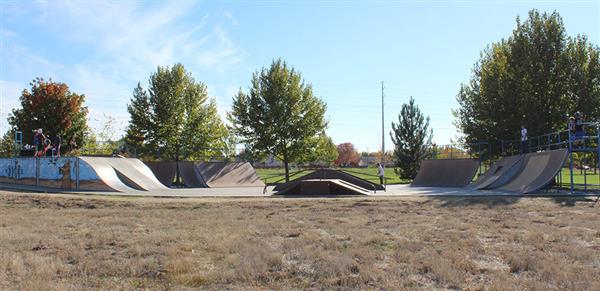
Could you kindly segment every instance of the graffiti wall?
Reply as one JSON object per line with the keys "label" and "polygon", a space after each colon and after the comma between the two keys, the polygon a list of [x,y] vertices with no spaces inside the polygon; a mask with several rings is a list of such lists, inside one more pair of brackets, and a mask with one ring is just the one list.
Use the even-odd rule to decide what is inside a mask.
{"label": "graffiti wall", "polygon": [[[85,187],[80,187],[82,184],[86,186],[100,184],[99,178],[95,171],[86,163],[75,157],[43,158],[23,157],[17,158],[4,158],[0,159],[0,183],[5,183],[27,185],[65,189],[69,190],[73,189],[85,189]],[[91,187],[96,190],[99,187]]]}

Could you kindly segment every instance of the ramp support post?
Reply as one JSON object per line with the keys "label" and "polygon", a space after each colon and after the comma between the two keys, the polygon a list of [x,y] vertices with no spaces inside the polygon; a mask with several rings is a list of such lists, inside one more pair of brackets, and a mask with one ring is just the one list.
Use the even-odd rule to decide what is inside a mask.
{"label": "ramp support post", "polygon": [[573,154],[572,141],[572,137],[571,130],[568,130],[568,142],[569,158],[570,178],[570,188],[571,194],[574,194],[574,180],[573,173],[574,175],[573,166]]}
{"label": "ramp support post", "polygon": [[596,166],[598,167],[599,182],[600,180],[600,122],[599,122],[596,124],[597,128],[596,126],[597,148],[597,156],[598,162]]}
{"label": "ramp support post", "polygon": [[587,173],[586,166],[585,166],[587,163],[587,152],[584,152],[583,154],[584,156],[583,161],[581,167],[583,167],[584,181],[584,192],[587,192]]}
{"label": "ramp support post", "polygon": [[76,190],[79,190],[80,185],[80,179],[79,175],[80,171],[79,172],[80,159],[76,157],[75,160],[75,167],[76,185]]}

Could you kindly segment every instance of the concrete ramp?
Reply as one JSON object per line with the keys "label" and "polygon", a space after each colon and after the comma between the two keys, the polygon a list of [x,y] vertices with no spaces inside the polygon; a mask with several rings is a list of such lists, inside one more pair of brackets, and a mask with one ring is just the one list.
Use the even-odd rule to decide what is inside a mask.
{"label": "concrete ramp", "polygon": [[200,174],[194,162],[182,161],[184,162],[178,162],[177,166],[178,166],[181,177],[186,187],[193,188],[207,188],[208,186]]}
{"label": "concrete ramp", "polygon": [[287,183],[280,184],[275,187],[274,190],[277,191],[292,187],[293,186],[300,183],[305,180],[324,179],[332,179],[341,180],[346,182],[357,186],[370,191],[377,190],[384,190],[384,187],[382,185],[373,183],[369,181],[355,176],[339,170],[331,169],[320,169],[313,172],[293,180]]}
{"label": "concrete ramp", "polygon": [[204,162],[196,164],[198,172],[208,187],[264,187],[265,185],[256,173],[255,169],[248,163],[211,162]]}
{"label": "concrete ramp", "polygon": [[337,195],[369,195],[369,191],[340,179],[308,179],[292,185],[288,188],[279,191],[274,195],[291,195],[314,196]]}
{"label": "concrete ramp", "polygon": [[477,171],[479,166],[479,161],[472,159],[436,159],[434,160],[425,160],[421,162],[420,169],[412,183],[411,186],[428,187],[465,187],[471,182]]}
{"label": "concrete ramp", "polygon": [[106,186],[114,191],[121,192],[134,192],[137,190],[125,184],[121,178],[117,174],[117,173],[108,160],[113,158],[99,157],[80,157],[81,162],[82,161],[94,171],[98,177],[100,182],[104,183]]}
{"label": "concrete ramp", "polygon": [[152,172],[157,179],[164,185],[168,187],[171,187],[175,178],[177,170],[177,162],[161,161],[154,161],[152,162],[144,162]]}
{"label": "concrete ramp", "polygon": [[527,154],[524,158],[523,165],[519,173],[508,183],[496,189],[503,191],[514,192],[524,194],[537,191],[548,185],[552,181],[562,168],[564,162],[568,154],[567,148],[558,150]]}
{"label": "concrete ramp", "polygon": [[523,159],[524,155],[513,155],[515,156],[502,157],[497,161],[482,175],[472,184],[468,188],[475,189],[484,189],[495,183],[500,186],[504,184],[509,181],[502,183],[502,180],[511,180],[520,170],[520,164]]}

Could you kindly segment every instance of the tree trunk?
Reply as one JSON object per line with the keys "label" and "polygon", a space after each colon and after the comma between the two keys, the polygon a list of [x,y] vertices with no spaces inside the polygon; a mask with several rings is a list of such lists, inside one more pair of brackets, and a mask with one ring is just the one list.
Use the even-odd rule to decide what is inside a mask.
{"label": "tree trunk", "polygon": [[289,164],[286,158],[284,161],[285,173],[285,177],[286,183],[289,182]]}

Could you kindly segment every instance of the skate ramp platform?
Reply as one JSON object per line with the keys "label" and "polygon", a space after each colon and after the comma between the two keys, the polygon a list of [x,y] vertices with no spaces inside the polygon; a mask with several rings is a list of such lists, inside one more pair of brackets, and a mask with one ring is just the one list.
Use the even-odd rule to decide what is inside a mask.
{"label": "skate ramp platform", "polygon": [[177,162],[161,161],[153,161],[151,162],[145,162],[145,163],[159,181],[164,185],[168,187],[171,187],[175,178],[177,170]]}
{"label": "skate ramp platform", "polygon": [[212,188],[219,187],[265,187],[265,185],[256,173],[255,169],[248,163],[212,162],[202,162],[195,165],[198,173],[207,186]]}
{"label": "skate ramp platform", "polygon": [[519,173],[524,155],[515,155],[501,158],[497,161],[482,175],[478,178],[475,182],[468,186],[471,189],[485,189],[489,187],[493,184],[497,187],[503,185],[513,178]]}
{"label": "skate ramp platform", "polygon": [[291,185],[287,188],[278,191],[273,195],[293,196],[291,195],[310,196],[320,196],[343,195],[369,195],[370,192],[366,189],[357,186],[340,179],[307,179]]}
{"label": "skate ramp platform", "polygon": [[529,154],[525,155],[522,166],[518,174],[510,181],[504,185],[494,189],[497,190],[525,194],[537,191],[543,188],[552,182],[561,169],[567,157],[568,153],[567,149],[562,149],[556,150]]}
{"label": "skate ramp platform", "polygon": [[182,180],[186,187],[191,188],[207,188],[209,187],[204,180],[196,166],[194,162],[183,161],[177,163]]}
{"label": "skate ramp platform", "polygon": [[474,159],[437,159],[433,160],[425,160],[421,162],[419,171],[410,186],[423,187],[465,187],[471,182],[477,171],[479,166],[479,161]]}
{"label": "skate ramp platform", "polygon": [[293,186],[300,183],[305,180],[326,179],[333,179],[342,180],[346,182],[368,190],[368,191],[379,190],[384,190],[383,185],[373,183],[369,181],[344,172],[339,170],[331,169],[320,169],[313,172],[300,177],[291,181],[275,186],[274,190],[277,191],[292,187]]}

